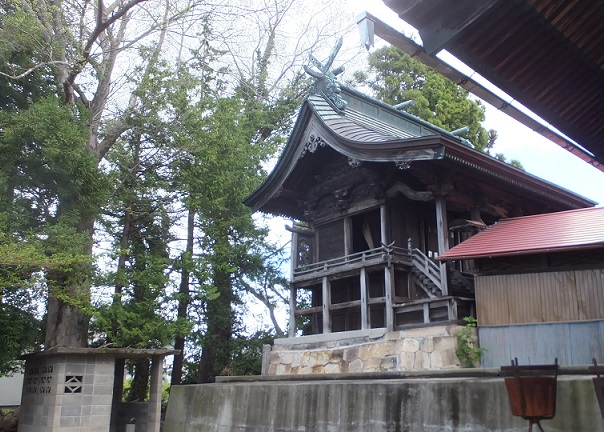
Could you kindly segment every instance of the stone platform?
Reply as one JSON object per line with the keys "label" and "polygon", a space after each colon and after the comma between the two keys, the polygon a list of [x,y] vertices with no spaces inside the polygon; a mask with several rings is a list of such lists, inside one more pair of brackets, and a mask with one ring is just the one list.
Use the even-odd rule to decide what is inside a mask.
{"label": "stone platform", "polygon": [[[437,371],[422,375],[417,373],[372,373],[316,376],[266,377],[242,377],[250,382],[239,381],[234,377],[229,381],[211,384],[172,387],[164,432],[267,432],[271,431],[344,432],[526,432],[528,422],[511,415],[503,378],[497,376],[498,370],[480,370]],[[543,428],[549,432],[604,432],[604,421],[601,416],[590,376],[561,375],[558,380],[557,415],[553,420],[543,420]]]}
{"label": "stone platform", "polygon": [[438,325],[390,332],[385,329],[376,329],[276,339],[271,352],[266,373],[270,375],[284,375],[399,371],[416,371],[460,368],[460,363],[455,353],[456,343],[456,333],[464,326],[454,325]]}

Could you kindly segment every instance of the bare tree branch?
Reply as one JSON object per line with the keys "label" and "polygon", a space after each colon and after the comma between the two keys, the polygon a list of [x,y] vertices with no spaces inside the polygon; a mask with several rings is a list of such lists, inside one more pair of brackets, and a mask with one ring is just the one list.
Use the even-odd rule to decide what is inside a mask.
{"label": "bare tree branch", "polygon": [[8,78],[17,80],[23,78],[37,70],[47,66],[58,65],[69,65],[69,63],[64,61],[48,61],[50,62],[45,62],[37,64],[18,75],[13,75],[5,73],[0,71],[0,75],[4,76]]}

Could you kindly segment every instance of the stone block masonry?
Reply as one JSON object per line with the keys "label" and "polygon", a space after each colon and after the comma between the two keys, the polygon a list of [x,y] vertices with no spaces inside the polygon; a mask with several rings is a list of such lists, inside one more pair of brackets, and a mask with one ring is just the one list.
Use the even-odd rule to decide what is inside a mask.
{"label": "stone block masonry", "polygon": [[462,326],[436,326],[389,332],[382,329],[308,336],[276,340],[270,356],[267,375],[289,375],[404,371],[415,371],[449,369],[456,369],[462,367],[455,353],[456,345],[456,333]]}
{"label": "stone block masonry", "polygon": [[[153,349],[149,350],[125,348],[77,348],[55,347],[43,352],[29,354],[23,357],[26,361],[19,425],[19,432],[121,432],[132,429],[136,432],[160,432],[163,360],[165,356],[175,354],[174,350]],[[147,358],[151,360],[149,401],[134,403],[122,402],[121,385],[114,385],[115,375],[116,359],[120,359],[119,364],[123,366],[123,360],[130,358]]]}
{"label": "stone block masonry", "polygon": [[67,430],[71,432],[109,432],[113,390],[114,358],[93,356],[41,356],[28,360],[25,372],[19,426],[19,432],[42,432],[60,430]]}

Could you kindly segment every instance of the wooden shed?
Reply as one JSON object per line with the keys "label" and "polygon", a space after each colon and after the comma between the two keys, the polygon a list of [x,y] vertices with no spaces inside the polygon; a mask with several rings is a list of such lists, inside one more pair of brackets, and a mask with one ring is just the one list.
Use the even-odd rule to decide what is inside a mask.
{"label": "wooden shed", "polygon": [[498,223],[441,255],[439,260],[446,262],[472,261],[475,268],[476,302],[480,344],[487,350],[482,363],[486,368],[508,363],[511,358],[517,357],[521,363],[549,363],[557,356],[560,363],[567,365],[589,364],[593,358],[604,359],[604,208],[587,208],[576,210],[500,220]]}

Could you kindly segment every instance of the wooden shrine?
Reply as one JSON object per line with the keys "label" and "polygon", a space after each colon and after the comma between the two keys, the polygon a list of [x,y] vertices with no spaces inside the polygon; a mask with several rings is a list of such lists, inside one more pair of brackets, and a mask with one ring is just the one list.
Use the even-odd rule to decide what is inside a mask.
{"label": "wooden shrine", "polygon": [[478,151],[465,139],[412,116],[402,109],[388,105],[337,83],[334,74],[317,62],[320,70],[310,74],[318,78],[310,94],[302,104],[296,124],[277,164],[266,180],[244,203],[256,210],[292,218],[292,257],[289,337],[383,329],[387,332],[430,325],[458,323],[463,317],[474,314],[474,291],[471,262],[439,263],[436,258],[452,247],[502,218],[528,215],[594,206],[592,202]]}

